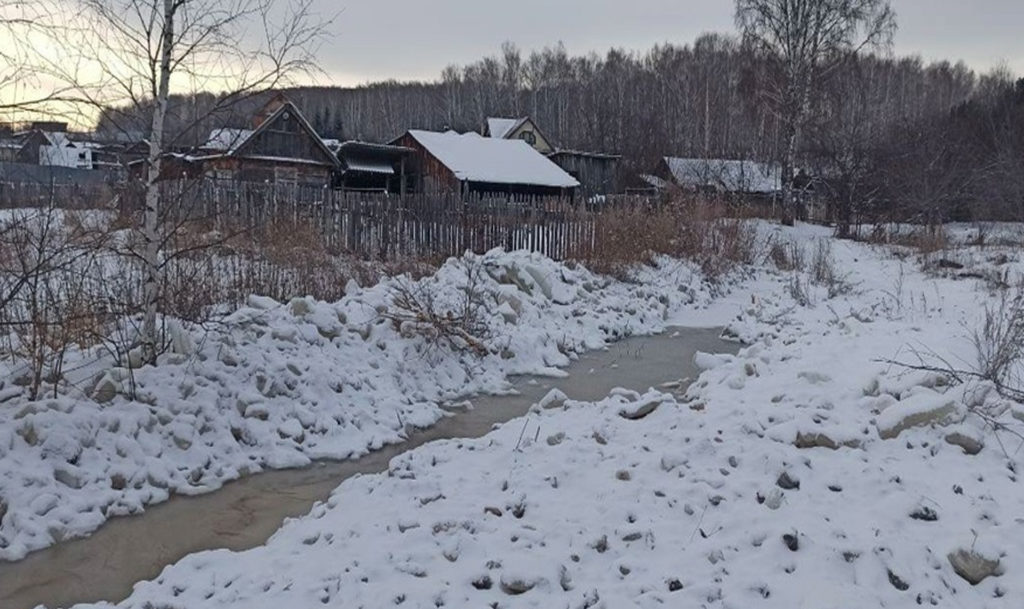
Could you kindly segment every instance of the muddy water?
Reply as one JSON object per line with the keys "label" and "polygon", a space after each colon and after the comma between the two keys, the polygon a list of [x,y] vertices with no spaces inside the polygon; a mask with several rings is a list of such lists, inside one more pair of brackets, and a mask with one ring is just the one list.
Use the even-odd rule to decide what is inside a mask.
{"label": "muddy water", "polygon": [[605,397],[612,388],[623,387],[640,391],[697,376],[691,360],[695,351],[720,352],[735,351],[736,347],[719,339],[717,330],[675,328],[660,336],[628,339],[605,350],[586,354],[569,367],[567,379],[518,377],[514,383],[521,395],[498,397],[484,396],[471,399],[474,408],[443,420],[432,428],[415,433],[408,441],[352,461],[319,463],[304,469],[265,472],[227,484],[216,492],[196,497],[176,497],[147,509],[142,515],[113,519],[88,538],[66,542],[38,552],[17,563],[0,563],[0,609],[29,609],[41,604],[51,607],[66,607],[75,603],[126,599],[135,582],[155,578],[165,566],[197,551],[222,548],[242,550],[261,545],[281,526],[283,519],[305,515],[316,501],[324,500],[345,479],[359,473],[382,472],[394,456],[427,442],[440,439],[484,436],[494,425],[521,416],[552,388],[558,387],[574,400],[595,400]]}

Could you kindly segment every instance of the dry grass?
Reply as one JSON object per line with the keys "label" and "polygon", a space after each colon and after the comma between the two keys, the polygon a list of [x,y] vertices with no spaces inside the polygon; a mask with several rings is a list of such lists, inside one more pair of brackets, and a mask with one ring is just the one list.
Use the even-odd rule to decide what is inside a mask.
{"label": "dry grass", "polygon": [[773,263],[776,268],[781,271],[803,271],[806,267],[805,253],[803,248],[795,239],[789,239],[785,241],[772,240],[769,245],[768,250],[768,260]]}
{"label": "dry grass", "polygon": [[212,308],[223,306],[237,306],[245,302],[249,295],[259,294],[283,301],[306,296],[328,301],[340,300],[349,279],[354,278],[361,283],[371,274],[353,259],[331,253],[321,234],[312,224],[289,220],[276,222],[260,230],[247,230],[221,225],[216,230],[210,223],[192,222],[180,226],[169,244],[169,259],[165,269],[165,299],[162,309],[166,314],[186,320],[198,320],[207,316]]}
{"label": "dry grass", "polygon": [[878,224],[862,239],[866,242],[874,244],[898,246],[908,248],[922,254],[930,254],[947,249],[950,245],[950,240],[943,227],[930,228],[921,226],[911,230],[907,231],[898,226],[891,227],[884,224]]}
{"label": "dry grass", "polygon": [[650,263],[656,255],[667,255],[692,261],[699,265],[710,280],[716,281],[739,265],[753,262],[757,248],[757,235],[755,229],[744,219],[731,216],[726,205],[717,202],[688,198],[678,198],[661,205],[622,207],[605,211],[596,217],[593,243],[579,244],[570,254],[570,258],[581,262],[594,271],[626,280],[635,265]]}

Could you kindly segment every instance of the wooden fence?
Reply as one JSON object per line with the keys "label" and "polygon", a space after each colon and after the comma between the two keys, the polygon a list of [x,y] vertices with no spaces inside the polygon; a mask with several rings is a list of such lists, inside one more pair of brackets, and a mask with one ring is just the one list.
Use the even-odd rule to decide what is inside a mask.
{"label": "wooden fence", "polygon": [[[607,197],[599,203],[574,201],[564,198],[546,197],[431,195],[395,195],[341,192],[325,188],[292,185],[198,181],[164,182],[162,201],[171,221],[202,221],[221,231],[242,228],[268,232],[309,227],[319,231],[330,251],[347,252],[366,258],[392,260],[407,257],[439,257],[459,255],[467,250],[482,252],[496,247],[531,250],[559,260],[592,248],[597,218],[608,210],[619,207],[657,204],[655,199],[644,197]],[[125,193],[120,196],[121,205],[141,210],[141,193]]]}
{"label": "wooden fence", "polygon": [[115,188],[103,183],[80,184],[76,183],[45,183],[18,181],[7,181],[0,178],[0,209],[57,206],[66,209],[77,209],[107,207],[116,195]]}

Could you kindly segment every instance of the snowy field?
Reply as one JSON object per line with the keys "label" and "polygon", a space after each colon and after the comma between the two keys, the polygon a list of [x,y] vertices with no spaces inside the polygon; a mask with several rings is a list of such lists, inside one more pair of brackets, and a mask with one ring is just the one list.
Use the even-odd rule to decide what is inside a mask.
{"label": "snowy field", "polygon": [[[1001,397],[988,382],[956,383],[940,372],[909,369],[890,362],[971,370],[977,358],[970,338],[1001,289],[1024,278],[1019,245],[971,246],[971,227],[953,230],[954,246],[923,258],[909,251],[831,240],[826,229],[762,226],[764,238],[806,258],[801,270],[779,270],[769,261],[734,278],[728,295],[713,294],[688,265],[666,260],[638,271],[636,283],[619,283],[519,252],[453,260],[427,281],[448,299],[457,299],[467,265],[484,264],[487,322],[502,346],[482,360],[447,353],[379,318],[396,285],[357,288],[338,304],[298,301],[282,305],[256,298],[216,335],[179,336],[178,354],[134,379],[142,405],[117,395],[104,405],[68,398],[3,409],[0,415],[0,492],[7,506],[0,542],[8,560],[67,536],[85,534],[116,513],[132,513],[175,493],[204,493],[249,471],[301,465],[320,457],[346,458],[403,438],[409,425],[427,425],[445,416],[444,404],[472,391],[503,392],[508,373],[557,374],[575,353],[623,335],[654,332],[667,325],[728,326],[725,334],[746,344],[737,356],[700,355],[696,364],[705,371],[682,398],[653,389],[642,395],[621,390],[594,404],[552,399],[480,440],[435,442],[394,459],[387,474],[351,478],[308,516],[288,522],[265,546],[244,552],[212,551],[186,557],[116,606],[125,608],[432,607],[760,607],[939,606],[1020,608],[1024,600],[1024,491],[1019,481],[1024,407]],[[825,258],[828,274],[812,267]]]}
{"label": "snowy field", "polygon": [[[1018,477],[1024,408],[1000,397],[985,383],[954,384],[938,372],[912,371],[881,360],[942,361],[968,369],[974,356],[968,335],[994,297],[985,278],[921,272],[912,256],[894,257],[885,248],[835,241],[831,254],[844,286],[801,285],[794,273],[762,270],[705,314],[686,307],[669,307],[670,322],[705,322],[729,309],[737,313],[727,331],[747,344],[737,356],[699,355],[703,374],[682,399],[654,390],[643,395],[622,391],[596,403],[551,401],[479,440],[437,442],[394,459],[387,474],[350,479],[307,517],[289,521],[265,546],[241,553],[218,551],[195,554],[166,569],[156,581],[141,583],[119,607],[260,608],[297,607],[724,607],[1020,607],[1024,598],[1024,491]],[[991,250],[971,256],[1019,279],[1023,267],[1016,252]],[[780,236],[812,247],[828,233],[803,226]]]}

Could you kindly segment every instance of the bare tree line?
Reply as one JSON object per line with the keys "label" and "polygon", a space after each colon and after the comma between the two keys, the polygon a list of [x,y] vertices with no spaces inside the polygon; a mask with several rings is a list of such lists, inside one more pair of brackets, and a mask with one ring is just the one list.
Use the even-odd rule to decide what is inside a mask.
{"label": "bare tree line", "polygon": [[[384,82],[353,88],[325,87],[292,88],[288,92],[323,136],[387,142],[409,128],[483,130],[485,117],[530,115],[561,148],[622,153],[635,170],[649,170],[658,158],[666,155],[777,159],[781,156],[782,123],[759,93],[766,85],[767,65],[732,35],[708,34],[687,45],[659,45],[642,54],[613,49],[605,55],[570,56],[561,45],[526,54],[507,43],[500,54],[463,67],[449,66],[436,82]],[[925,63],[921,59],[862,55],[841,67],[829,83],[859,78],[871,105],[870,121],[884,128],[941,114],[973,97],[980,78],[963,64]],[[215,95],[172,98],[169,113],[172,128],[186,125],[200,109],[214,102]],[[245,124],[260,99],[239,107],[236,116],[219,116],[188,133],[188,144],[200,144],[213,127]],[[849,102],[824,94],[811,101],[818,111],[822,105]],[[113,122],[105,116],[98,124],[103,131]],[[832,107],[827,113],[836,114],[845,110]]]}

